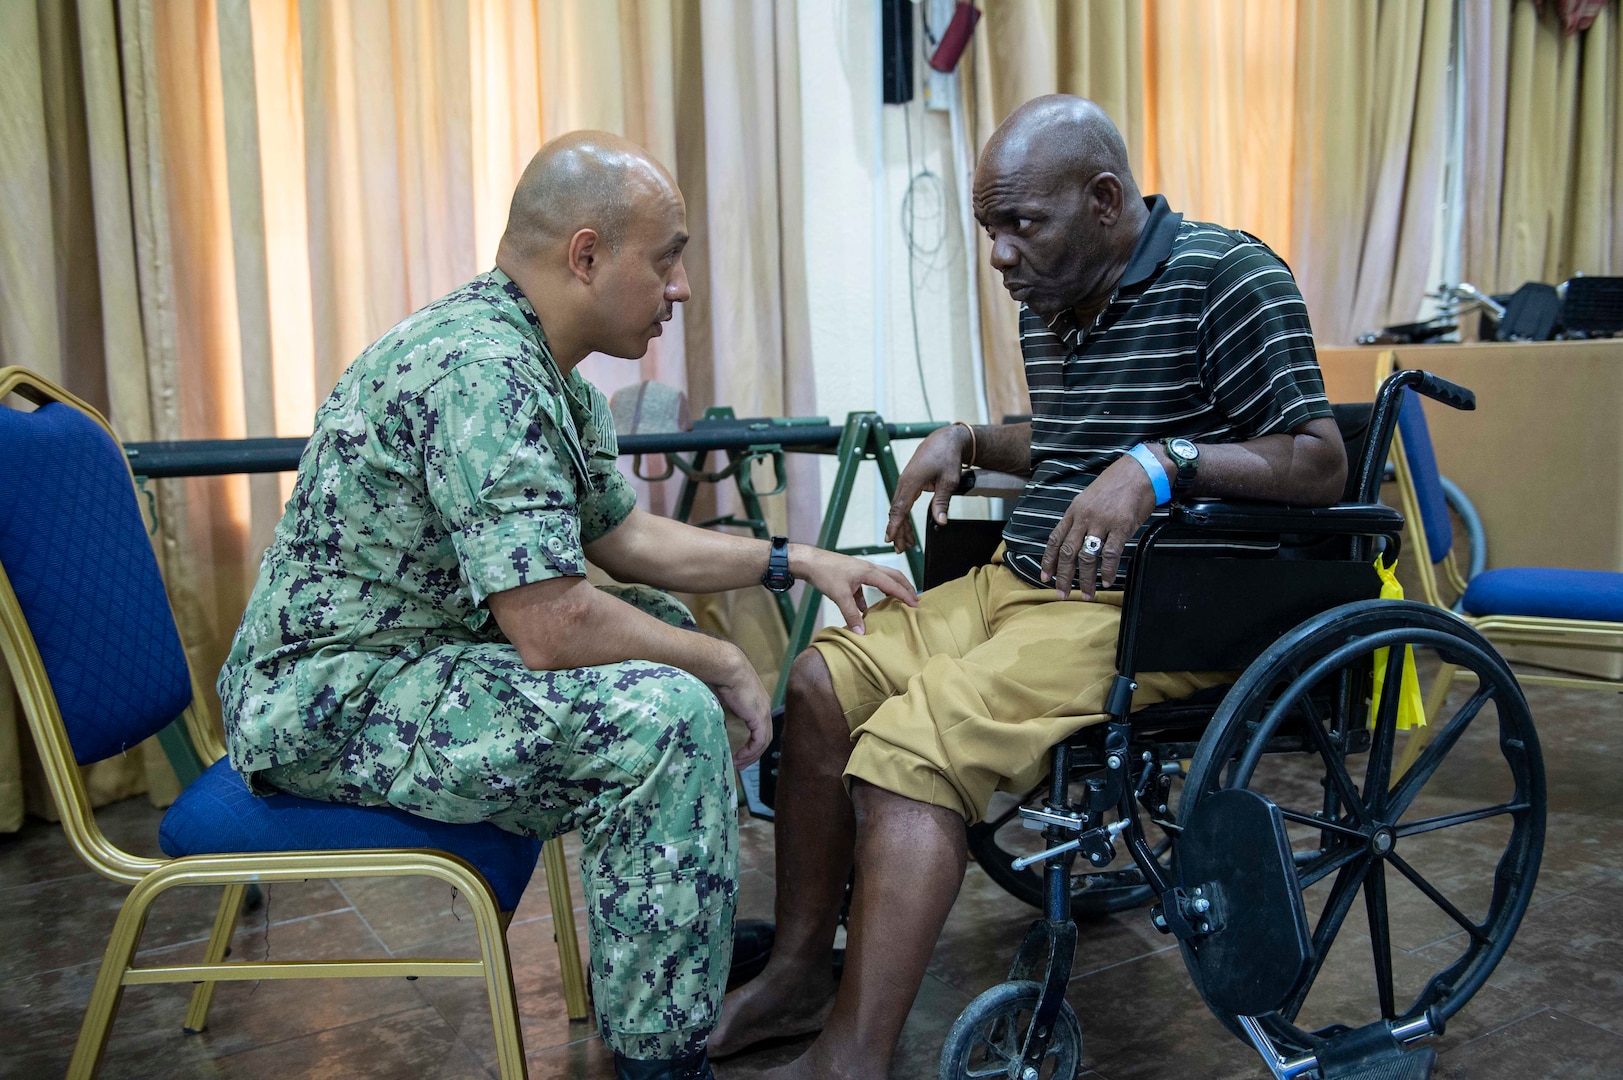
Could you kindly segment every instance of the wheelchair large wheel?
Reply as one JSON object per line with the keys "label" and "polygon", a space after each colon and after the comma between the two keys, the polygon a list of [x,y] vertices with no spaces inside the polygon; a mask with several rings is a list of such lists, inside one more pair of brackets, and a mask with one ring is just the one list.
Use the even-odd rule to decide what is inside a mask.
{"label": "wheelchair large wheel", "polygon": [[[1000,792],[992,798],[986,820],[967,829],[967,843],[971,855],[993,881],[1016,898],[1040,910],[1046,903],[1041,863],[1020,871],[1013,866],[1014,860],[1043,850],[1048,845],[1041,832],[1024,828],[1018,813],[1021,806],[1040,807],[1047,798],[1047,782],[1022,799]],[[1129,854],[1123,848],[1109,865],[1092,869],[1084,859],[1074,865],[1071,883],[1071,915],[1080,922],[1148,905],[1155,895]],[[1170,872],[1171,840],[1162,833],[1151,846],[1157,858]],[[1072,798],[1079,803],[1085,798],[1083,785],[1073,782]],[[1179,782],[1175,776],[1173,786],[1175,793]],[[1151,833],[1161,832],[1150,824]]]}
{"label": "wheelchair large wheel", "polygon": [[[1256,790],[1278,805],[1285,820],[1313,943],[1312,962],[1284,1005],[1258,1022],[1282,1049],[1298,1054],[1311,1049],[1312,1039],[1376,1021],[1447,1020],[1474,995],[1503,956],[1530,901],[1542,852],[1546,801],[1541,753],[1528,707],[1510,668],[1481,635],[1444,611],[1412,602],[1375,600],[1345,605],[1306,622],[1279,640],[1252,664],[1222,703],[1191,765],[1182,796],[1179,820],[1190,821],[1205,796],[1230,787]],[[1393,776],[1405,644],[1422,660],[1431,653],[1477,678],[1475,692],[1455,692],[1429,726],[1432,741],[1400,776]],[[1218,1018],[1244,1039],[1237,1018],[1214,1008]],[[1183,954],[1198,987],[1200,978],[1188,943]],[[1378,698],[1373,692],[1376,667],[1385,679]]]}
{"label": "wheelchair large wheel", "polygon": [[[944,1043],[939,1072],[940,1080],[972,1080],[1001,1077],[1022,1080],[1018,1066],[1042,988],[1036,981],[1015,981],[996,985],[975,998],[957,1018]],[[1080,1066],[1082,1039],[1080,1024],[1069,1003],[1062,1003],[1039,1075],[1042,1080],[1073,1080]]]}

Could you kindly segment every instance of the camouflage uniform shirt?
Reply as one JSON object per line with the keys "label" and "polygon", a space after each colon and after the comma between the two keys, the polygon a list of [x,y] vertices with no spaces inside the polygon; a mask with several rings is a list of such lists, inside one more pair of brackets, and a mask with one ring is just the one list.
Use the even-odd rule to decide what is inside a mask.
{"label": "camouflage uniform shirt", "polygon": [[[634,507],[635,494],[616,468],[617,443],[606,401],[577,371],[563,378],[553,360],[536,314],[519,287],[495,269],[406,318],[359,356],[318,411],[290,502],[276,532],[219,682],[233,765],[246,775],[311,757],[330,757],[366,722],[381,686],[412,661],[440,645],[505,641],[484,603],[490,594],[554,577],[585,575],[584,545],[614,529]],[[403,767],[409,748],[402,739],[396,754],[375,755],[369,767],[386,771]]]}

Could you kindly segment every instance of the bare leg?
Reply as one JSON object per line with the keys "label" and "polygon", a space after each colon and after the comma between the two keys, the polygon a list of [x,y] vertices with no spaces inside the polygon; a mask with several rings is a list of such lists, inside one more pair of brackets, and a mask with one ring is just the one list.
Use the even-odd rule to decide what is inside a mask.
{"label": "bare leg", "polygon": [[776,936],[770,961],[760,976],[727,996],[719,1023],[708,1041],[709,1053],[719,1058],[763,1039],[811,1034],[822,1027],[835,993],[830,957],[845,887],[851,873],[854,814],[841,777],[851,750],[849,727],[834,692],[826,663],[814,649],[797,657],[788,688],[775,824],[776,861]]}
{"label": "bare leg", "polygon": [[820,1036],[800,1059],[770,1076],[782,1079],[805,1077],[836,1077],[842,1080],[882,1080],[887,1076],[897,1041],[923,979],[930,956],[961,885],[966,863],[965,822],[957,812],[907,798],[859,781],[851,791],[857,819],[857,872],[845,971],[833,1012]]}

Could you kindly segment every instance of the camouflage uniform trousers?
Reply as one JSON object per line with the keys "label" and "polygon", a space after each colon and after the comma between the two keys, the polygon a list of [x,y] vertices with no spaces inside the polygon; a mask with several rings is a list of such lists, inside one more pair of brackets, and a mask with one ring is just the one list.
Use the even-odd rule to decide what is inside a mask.
{"label": "camouflage uniform trousers", "polygon": [[[716,1021],[730,965],[737,876],[736,798],[730,752],[720,707],[710,689],[687,672],[641,660],[554,672],[527,670],[510,644],[467,644],[432,649],[394,674],[382,699],[419,702],[417,716],[390,718],[385,705],[332,761],[303,761],[266,770],[262,778],[288,793],[330,801],[392,805],[429,818],[453,822],[488,821],[513,832],[546,839],[578,828],[582,837],[581,875],[587,900],[592,987],[604,1039],[612,1048],[635,1059],[665,1059],[698,1050]],[[667,622],[696,630],[688,610],[667,595],[644,587],[612,587],[608,590]],[[405,767],[384,781],[366,762],[373,750],[410,745]]]}

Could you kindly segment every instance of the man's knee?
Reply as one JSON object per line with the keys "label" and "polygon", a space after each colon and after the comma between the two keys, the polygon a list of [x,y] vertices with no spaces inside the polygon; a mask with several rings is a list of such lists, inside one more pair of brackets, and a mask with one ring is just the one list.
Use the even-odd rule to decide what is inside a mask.
{"label": "man's knee", "polygon": [[832,676],[825,660],[817,649],[807,648],[798,655],[792,665],[787,690],[786,704],[795,714],[809,713],[821,718],[831,713],[840,715],[840,707],[834,688]]}
{"label": "man's knee", "polygon": [[667,742],[679,748],[679,752],[704,765],[726,768],[731,753],[726,731],[725,717],[719,701],[708,686],[690,673],[673,668],[662,682],[659,699],[655,704],[655,715],[666,722]]}

